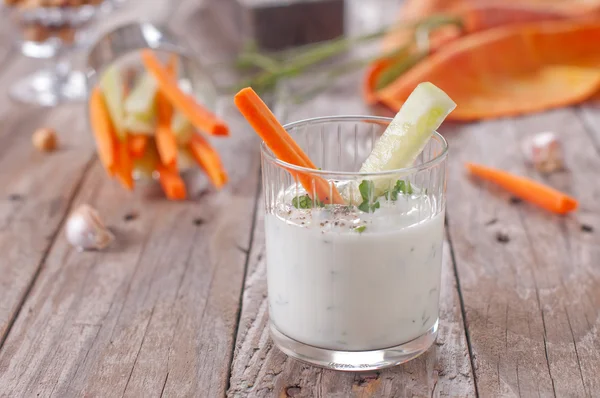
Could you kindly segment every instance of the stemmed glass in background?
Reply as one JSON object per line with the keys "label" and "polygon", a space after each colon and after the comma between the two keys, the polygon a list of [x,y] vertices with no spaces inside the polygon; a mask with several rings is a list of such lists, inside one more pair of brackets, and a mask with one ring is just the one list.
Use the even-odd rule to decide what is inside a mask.
{"label": "stemmed glass in background", "polygon": [[13,84],[9,91],[11,98],[24,103],[45,106],[54,106],[62,103],[82,100],[86,99],[86,82],[84,72],[72,70],[69,58],[74,49],[84,47],[91,42],[86,35],[86,27],[101,14],[107,13],[123,0],[4,0],[3,12],[5,20],[8,20],[17,44],[23,54],[28,57],[51,60],[48,67],[20,79]]}

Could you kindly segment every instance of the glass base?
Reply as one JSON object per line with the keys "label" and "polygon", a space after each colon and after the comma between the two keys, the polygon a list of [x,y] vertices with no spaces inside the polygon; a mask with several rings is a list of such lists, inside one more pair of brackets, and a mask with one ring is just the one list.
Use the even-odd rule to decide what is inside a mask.
{"label": "glass base", "polygon": [[11,87],[10,92],[11,98],[23,103],[41,106],[55,106],[61,103],[83,101],[86,97],[86,80],[83,72],[71,71],[65,76],[58,76],[53,70],[41,70],[18,81]]}
{"label": "glass base", "polygon": [[310,364],[329,369],[344,371],[361,371],[376,370],[395,366],[409,361],[426,352],[435,341],[438,331],[438,320],[426,333],[415,339],[397,346],[369,351],[345,351],[329,350],[308,345],[292,339],[280,332],[271,321],[270,326],[270,334],[277,347],[287,355],[291,357]]}

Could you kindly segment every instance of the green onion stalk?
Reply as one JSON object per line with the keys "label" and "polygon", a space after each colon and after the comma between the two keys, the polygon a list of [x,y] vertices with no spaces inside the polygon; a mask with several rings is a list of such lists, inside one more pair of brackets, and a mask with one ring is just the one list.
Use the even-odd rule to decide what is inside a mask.
{"label": "green onion stalk", "polygon": [[[444,15],[435,15],[415,22],[396,24],[374,32],[355,37],[342,37],[321,43],[283,51],[272,54],[263,54],[251,43],[241,52],[236,60],[236,67],[242,71],[253,70],[254,74],[249,78],[241,82],[234,90],[249,86],[260,92],[265,92],[274,88],[280,80],[297,76],[311,68],[331,60],[343,54],[354,47],[371,42],[395,30],[412,30],[412,39],[406,44],[393,51],[375,56],[352,60],[328,68],[324,74],[323,83],[314,86],[295,96],[295,101],[299,102],[314,96],[328,87],[332,80],[351,72],[358,70],[371,63],[383,59],[392,59],[389,67],[383,71],[376,83],[378,90],[387,85],[428,55],[429,51],[428,37],[431,32],[441,27],[450,25],[462,27],[462,21],[459,17]],[[411,50],[416,46],[416,52]]]}

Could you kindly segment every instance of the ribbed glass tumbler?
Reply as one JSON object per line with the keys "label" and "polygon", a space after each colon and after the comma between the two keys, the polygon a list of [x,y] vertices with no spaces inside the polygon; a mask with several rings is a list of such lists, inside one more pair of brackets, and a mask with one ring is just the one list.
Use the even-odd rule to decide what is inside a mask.
{"label": "ribbed glass tumbler", "polygon": [[263,142],[262,163],[265,204],[266,252],[270,325],[271,335],[277,346],[286,354],[306,362],[333,369],[352,371],[384,368],[405,362],[425,352],[433,343],[437,336],[444,222],[447,142],[436,132],[411,167],[374,173],[360,173],[359,169],[392,119],[376,117],[342,116],[312,119],[288,124],[285,128],[313,162],[315,169],[296,166],[277,159]]}

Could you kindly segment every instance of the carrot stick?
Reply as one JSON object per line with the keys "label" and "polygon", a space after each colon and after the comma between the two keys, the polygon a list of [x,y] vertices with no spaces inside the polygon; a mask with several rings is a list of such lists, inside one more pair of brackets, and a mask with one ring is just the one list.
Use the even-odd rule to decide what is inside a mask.
{"label": "carrot stick", "polygon": [[178,152],[176,139],[171,129],[171,121],[173,113],[173,108],[162,92],[158,92],[156,97],[157,119],[157,124],[155,134],[155,138],[161,162],[167,167],[172,170],[176,170],[177,164],[177,154]]}
{"label": "carrot stick", "polygon": [[178,77],[179,65],[179,59],[178,55],[172,53],[167,62],[167,64],[166,68],[169,73],[170,76],[177,81]]}
{"label": "carrot stick", "polygon": [[173,200],[184,200],[186,197],[186,190],[185,185],[181,177],[177,172],[170,169],[161,164],[157,167],[159,174],[159,180],[161,184],[163,190],[167,198]]}
{"label": "carrot stick", "polygon": [[560,214],[565,214],[578,208],[578,201],[575,199],[552,188],[532,180],[511,174],[505,171],[488,167],[473,163],[467,163],[466,166],[470,173],[483,179],[494,183],[502,187],[508,191],[521,198],[537,205],[547,210]]}
{"label": "carrot stick", "polygon": [[147,135],[139,134],[129,134],[128,144],[130,156],[135,159],[142,158],[146,150],[148,142],[149,137]]}
{"label": "carrot stick", "polygon": [[134,164],[129,152],[129,137],[126,136],[125,139],[117,143],[118,151],[118,160],[116,172],[116,177],[123,187],[131,191],[134,187],[133,174],[133,170]]}
{"label": "carrot stick", "polygon": [[218,118],[193,99],[194,98],[183,92],[179,87],[177,81],[160,62],[150,49],[142,51],[142,60],[147,70],[156,80],[160,90],[175,108],[188,118],[189,121],[198,129],[212,135],[219,135],[226,136],[230,134],[226,123]]}
{"label": "carrot stick", "polygon": [[[234,101],[239,110],[256,132],[279,159],[291,164],[307,168],[316,169],[316,167],[305,153],[285,130],[267,106],[260,98],[252,88],[244,88],[236,95]],[[294,171],[290,173],[295,174],[311,197],[316,194],[319,200],[327,204],[333,203],[344,204],[345,202],[334,185],[319,177]],[[313,193],[313,181],[316,185]]]}
{"label": "carrot stick", "polygon": [[206,139],[199,134],[192,135],[192,137],[188,145],[190,151],[195,160],[205,172],[215,187],[220,188],[227,182],[228,178],[227,174],[223,166],[218,153],[209,143]]}
{"label": "carrot stick", "polygon": [[95,87],[92,92],[89,102],[90,121],[95,139],[99,157],[103,166],[109,175],[114,176],[116,169],[116,148],[117,138],[101,91],[99,87]]}
{"label": "carrot stick", "polygon": [[157,126],[155,136],[157,146],[160,158],[162,163],[166,166],[173,170],[177,170],[177,145],[176,140],[169,127],[163,126]]}

